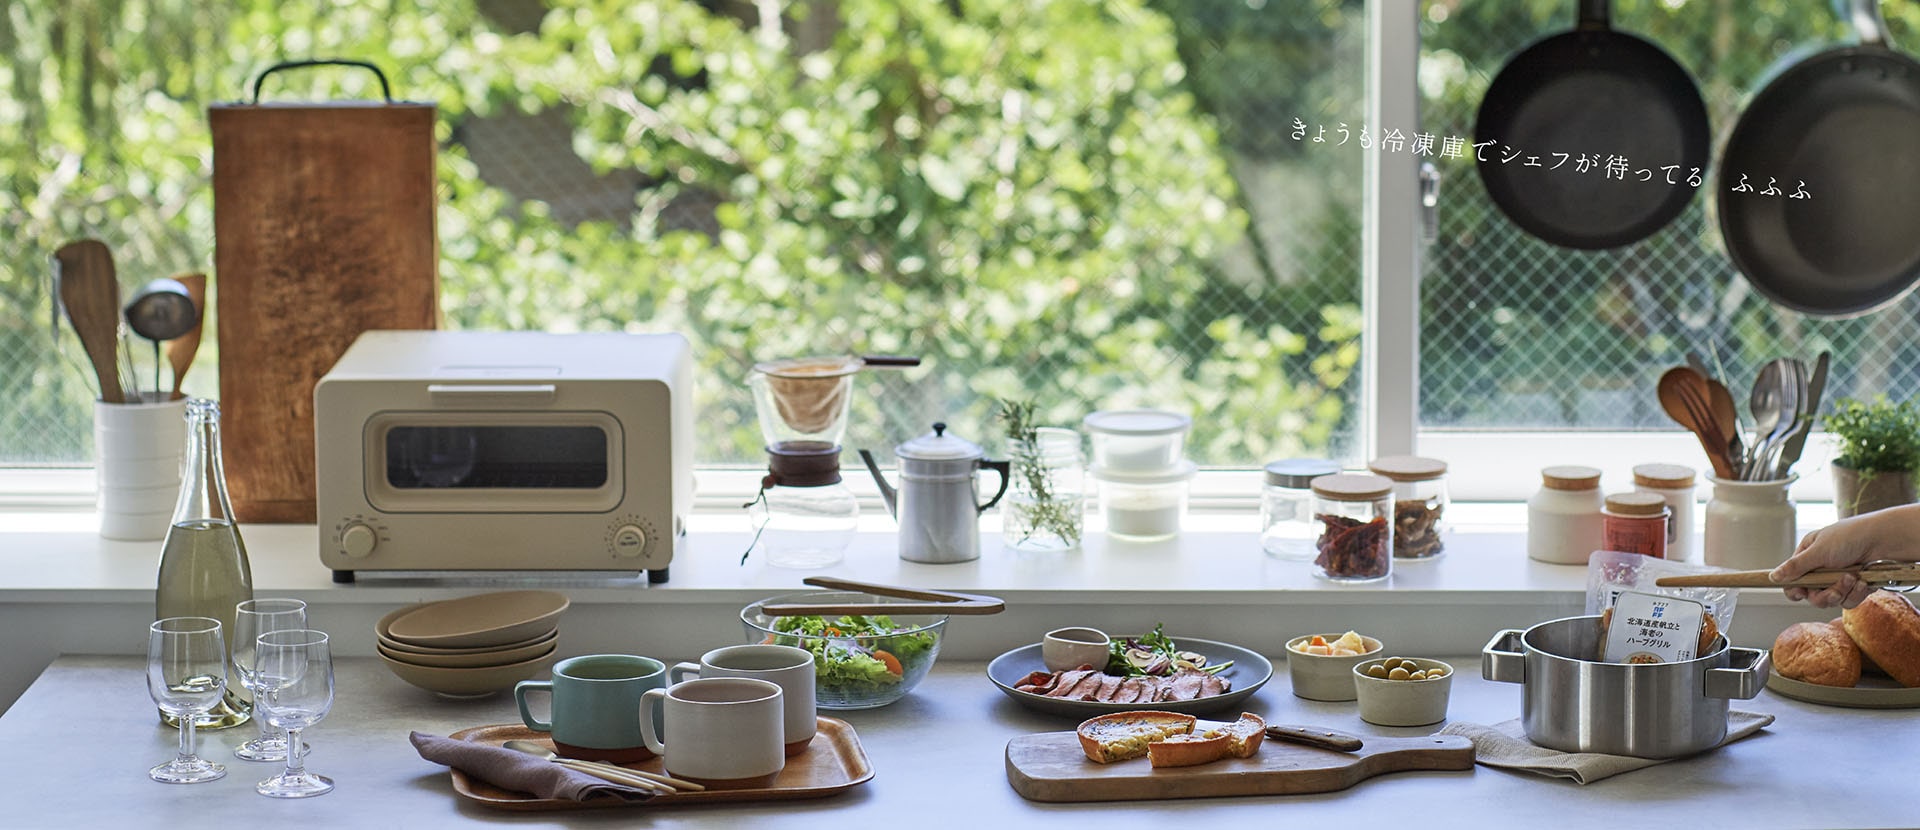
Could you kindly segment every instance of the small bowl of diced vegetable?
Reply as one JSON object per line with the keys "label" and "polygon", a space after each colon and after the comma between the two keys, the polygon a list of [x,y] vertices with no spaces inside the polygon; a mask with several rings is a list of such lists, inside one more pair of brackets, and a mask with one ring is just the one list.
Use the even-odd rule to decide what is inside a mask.
{"label": "small bowl of diced vegetable", "polygon": [[938,653],[947,617],[943,615],[874,613],[870,614],[772,617],[762,611],[765,606],[778,604],[863,605],[881,606],[915,601],[856,592],[820,591],[774,597],[750,604],[740,612],[749,642],[797,646],[811,652],[815,658],[817,707],[829,710],[853,710],[875,708],[893,703],[911,691],[927,675]]}

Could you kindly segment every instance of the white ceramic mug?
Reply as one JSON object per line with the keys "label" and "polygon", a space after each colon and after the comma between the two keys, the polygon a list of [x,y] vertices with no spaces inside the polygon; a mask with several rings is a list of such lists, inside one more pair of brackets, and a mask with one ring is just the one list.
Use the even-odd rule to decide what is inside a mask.
{"label": "white ceramic mug", "polygon": [[780,687],[783,698],[783,739],[786,755],[791,756],[804,752],[817,731],[816,686],[816,670],[812,652],[797,647],[769,644],[723,646],[701,656],[699,663],[681,662],[669,670],[669,683],[680,683],[688,678],[741,677],[769,681]]}
{"label": "white ceramic mug", "polygon": [[1057,672],[1071,670],[1083,665],[1090,665],[1096,668],[1104,668],[1110,656],[1110,637],[1098,629],[1082,627],[1054,629],[1044,635],[1042,643],[1042,662],[1048,670]]}
{"label": "white ceramic mug", "polygon": [[[768,681],[749,678],[696,678],[661,689],[647,690],[640,699],[640,723],[646,748],[663,757],[666,770],[676,776],[703,781],[737,781],[769,778],[783,769],[783,701],[780,687]],[[664,730],[656,730],[654,712],[663,713]]]}
{"label": "white ceramic mug", "polygon": [[105,538],[124,540],[156,540],[166,537],[181,485],[181,471],[186,448],[185,399],[114,404],[96,401],[94,433],[100,533]]}

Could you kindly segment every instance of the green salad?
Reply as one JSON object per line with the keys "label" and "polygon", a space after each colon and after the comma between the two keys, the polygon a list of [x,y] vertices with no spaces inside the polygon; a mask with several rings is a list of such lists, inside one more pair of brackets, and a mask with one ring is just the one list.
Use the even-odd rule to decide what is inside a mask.
{"label": "green salad", "polygon": [[908,673],[917,669],[931,656],[936,640],[935,632],[897,633],[914,627],[897,625],[890,617],[882,615],[849,615],[830,620],[819,616],[800,616],[776,618],[772,627],[781,634],[806,636],[775,636],[772,642],[805,648],[815,655],[818,688],[846,693],[883,689],[899,684]]}

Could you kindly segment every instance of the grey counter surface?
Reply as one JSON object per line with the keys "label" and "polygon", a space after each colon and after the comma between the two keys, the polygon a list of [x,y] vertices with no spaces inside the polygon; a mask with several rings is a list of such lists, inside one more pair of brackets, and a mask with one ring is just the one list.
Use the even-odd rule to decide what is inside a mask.
{"label": "grey counter surface", "polygon": [[[134,827],[430,827],[487,824],[527,826],[1023,828],[1060,820],[1174,820],[1181,826],[1428,826],[1598,828],[1657,825],[1693,828],[1920,827],[1920,804],[1910,787],[1920,724],[1913,711],[1840,709],[1801,703],[1766,692],[1736,707],[1776,714],[1779,720],[1759,735],[1696,758],[1660,765],[1585,786],[1480,766],[1469,772],[1394,774],[1322,795],[1051,805],[1026,802],[1007,785],[1003,753],[1008,740],[1024,733],[1071,729],[1074,722],[1031,712],[1006,698],[985,679],[983,662],[943,661],[912,695],[884,709],[836,714],[854,725],[875,771],[873,781],[824,800],[725,806],[642,807],[559,813],[504,813],[467,803],[454,795],[447,770],[418,758],[405,738],[410,729],[443,735],[470,726],[517,721],[510,694],[477,701],[448,701],[406,685],[371,658],[340,658],[334,713],[310,731],[309,769],[335,778],[337,791],[311,800],[283,801],[259,797],[251,788],[276,766],[238,761],[230,751],[253,727],[201,733],[201,754],[229,766],[226,779],[199,785],[162,785],[147,779],[147,768],[171,756],[176,733],[158,724],[146,692],[141,658],[67,655],[57,659],[0,721],[0,792],[6,795],[0,826],[11,828]],[[1291,696],[1282,657],[1273,679],[1245,707],[1275,722],[1316,724],[1362,735],[1421,735],[1439,727],[1389,729],[1364,724],[1352,703],[1314,703]],[[1519,715],[1521,688],[1480,680],[1477,657],[1457,657],[1451,718],[1490,724]]]}

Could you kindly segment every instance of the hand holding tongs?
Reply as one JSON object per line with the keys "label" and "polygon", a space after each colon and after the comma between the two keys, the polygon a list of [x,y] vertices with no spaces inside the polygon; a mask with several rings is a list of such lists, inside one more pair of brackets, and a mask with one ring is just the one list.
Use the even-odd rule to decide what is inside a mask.
{"label": "hand holding tongs", "polygon": [[1851,573],[1870,586],[1904,592],[1920,587],[1920,563],[1877,560],[1856,568],[1814,570],[1790,582],[1776,583],[1769,579],[1770,570],[1735,571],[1659,578],[1654,584],[1662,587],[1809,588],[1822,588],[1832,586],[1841,575]]}
{"label": "hand holding tongs", "polygon": [[1002,600],[988,596],[933,590],[925,590],[873,584],[823,577],[810,577],[803,580],[805,584],[829,589],[858,592],[918,601],[905,603],[781,603],[762,606],[761,612],[772,617],[814,615],[892,613],[913,613],[959,615],[987,615],[1000,613],[1005,608]]}

